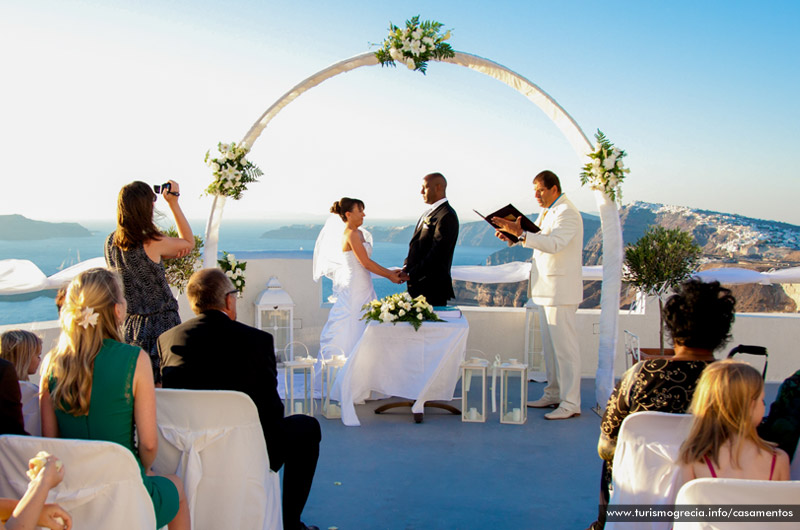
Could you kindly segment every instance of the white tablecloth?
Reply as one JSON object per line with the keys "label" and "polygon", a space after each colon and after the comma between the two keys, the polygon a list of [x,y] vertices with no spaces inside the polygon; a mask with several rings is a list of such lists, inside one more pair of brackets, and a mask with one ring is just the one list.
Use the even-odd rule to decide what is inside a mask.
{"label": "white tablecloth", "polygon": [[469,328],[464,316],[444,322],[424,322],[417,332],[409,323],[387,324],[369,323],[362,337],[353,350],[345,366],[337,378],[333,391],[334,398],[341,400],[343,424],[350,426],[360,426],[354,405],[370,397],[372,392],[415,400],[412,412],[423,413],[425,401],[441,400],[448,401],[453,399],[455,387],[460,375],[460,365],[464,358]]}

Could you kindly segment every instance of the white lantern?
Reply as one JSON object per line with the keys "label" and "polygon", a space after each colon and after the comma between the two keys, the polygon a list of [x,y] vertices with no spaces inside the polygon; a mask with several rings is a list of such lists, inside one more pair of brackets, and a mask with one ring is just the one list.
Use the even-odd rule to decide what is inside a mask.
{"label": "white lantern", "polygon": [[323,416],[328,419],[337,419],[341,418],[341,403],[332,398],[331,393],[335,380],[337,376],[346,363],[346,359],[344,355],[335,355],[330,358],[323,361],[323,372],[322,391],[323,395],[322,412]]}
{"label": "white lantern", "polygon": [[528,386],[527,373],[527,367],[515,359],[510,359],[508,363],[504,363],[500,366],[501,384],[501,399],[500,422],[510,424],[516,424],[520,425],[525,423],[527,419],[527,390]]}
{"label": "white lantern", "polygon": [[529,380],[541,382],[546,381],[545,363],[541,338],[539,318],[539,306],[534,303],[532,299],[528,299],[525,305],[526,314],[524,352],[524,363],[528,370]]}
{"label": "white lantern", "polygon": [[474,357],[462,363],[462,422],[486,422],[486,397],[488,361],[480,358]]}
{"label": "white lantern", "polygon": [[279,365],[291,359],[291,355],[287,358],[279,354],[293,341],[293,324],[294,320],[293,313],[295,305],[291,297],[282,287],[277,278],[273,276],[268,281],[266,287],[255,300],[255,327],[272,334],[278,363]]}
{"label": "white lantern", "polygon": [[[284,362],[285,413],[288,416],[294,414],[304,414],[313,417],[315,405],[314,394],[314,366],[317,360],[312,357],[307,356],[300,358],[291,358]],[[302,379],[302,390],[301,397],[296,397],[295,390],[297,379]],[[296,378],[298,374],[302,374],[302,378]],[[287,349],[292,346],[291,342]]]}

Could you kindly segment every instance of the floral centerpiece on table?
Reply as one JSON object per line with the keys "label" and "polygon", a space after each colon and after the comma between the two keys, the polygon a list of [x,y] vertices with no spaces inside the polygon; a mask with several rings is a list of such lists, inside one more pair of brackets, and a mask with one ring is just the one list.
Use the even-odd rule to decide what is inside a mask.
{"label": "floral centerpiece on table", "polygon": [[234,142],[227,144],[219,142],[218,149],[221,155],[217,158],[211,158],[210,149],[205,156],[205,162],[211,169],[215,178],[206,190],[206,194],[227,196],[239,201],[248,183],[256,182],[263,173],[256,165],[246,159],[245,155],[250,151],[246,143],[238,145]]}
{"label": "floral centerpiece on table", "polygon": [[234,254],[223,251],[223,258],[218,260],[217,262],[220,268],[232,282],[234,286],[241,295],[245,286],[245,277],[244,273],[247,263],[243,261],[237,261]]}
{"label": "floral centerpiece on table", "polygon": [[450,38],[450,29],[442,35],[440,31],[444,24],[434,21],[419,21],[419,14],[406,22],[405,30],[390,23],[389,34],[383,43],[381,49],[374,53],[382,66],[396,66],[395,62],[399,62],[405,65],[410,69],[419,71],[425,74],[428,60],[439,60],[456,56],[453,49],[446,41]]}
{"label": "floral centerpiece on table", "polygon": [[604,191],[613,201],[621,203],[622,197],[621,185],[626,175],[631,171],[624,167],[623,159],[628,153],[614,146],[599,129],[595,135],[597,143],[594,151],[588,154],[590,161],[584,166],[580,176],[582,186],[587,184],[593,189]]}
{"label": "floral centerpiece on table", "polygon": [[374,300],[362,307],[365,312],[361,319],[367,321],[371,320],[386,323],[409,322],[417,331],[424,321],[443,321],[436,314],[431,306],[422,294],[413,299],[407,292],[392,294],[380,300]]}

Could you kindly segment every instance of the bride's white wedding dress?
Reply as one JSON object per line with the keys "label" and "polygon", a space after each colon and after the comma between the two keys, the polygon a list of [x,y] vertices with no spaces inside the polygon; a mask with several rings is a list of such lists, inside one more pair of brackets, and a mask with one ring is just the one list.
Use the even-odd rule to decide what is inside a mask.
{"label": "bride's white wedding dress", "polygon": [[[343,253],[344,258],[342,266],[338,268],[333,279],[334,284],[333,294],[336,298],[320,337],[320,357],[325,358],[342,353],[348,357],[363,333],[365,328],[365,322],[361,320],[364,311],[361,307],[375,299],[375,293],[370,272],[365,269],[358,260],[355,254],[352,250]],[[364,247],[369,257],[372,253],[372,244],[365,242]]]}
{"label": "bride's white wedding dress", "polygon": [[[376,297],[370,272],[360,263],[352,250],[345,252],[341,250],[345,225],[337,215],[331,215],[317,238],[314,253],[313,273],[315,281],[324,276],[332,279],[334,303],[320,337],[319,360],[342,354],[348,357],[365,330],[365,321],[360,320],[363,314],[362,307]],[[372,236],[367,230],[360,229],[364,237],[364,247],[368,256],[372,255]]]}

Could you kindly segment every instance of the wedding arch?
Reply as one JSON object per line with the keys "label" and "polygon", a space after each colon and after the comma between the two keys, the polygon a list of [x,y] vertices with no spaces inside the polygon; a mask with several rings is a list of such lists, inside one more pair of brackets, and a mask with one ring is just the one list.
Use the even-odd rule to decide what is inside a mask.
{"label": "wedding arch", "polygon": [[[603,408],[613,388],[614,376],[613,362],[616,351],[621,280],[622,240],[617,204],[604,192],[595,189],[595,196],[601,219],[603,238],[603,280],[601,292],[601,314],[599,326],[598,368],[596,374],[596,403]],[[573,118],[549,95],[529,80],[496,62],[469,53],[454,51],[454,56],[436,60],[462,66],[497,79],[519,92],[540,108],[562,133],[581,160],[592,150],[592,144]],[[374,52],[365,52],[334,64],[310,76],[293,87],[274,102],[259,118],[241,140],[251,149],[268,123],[285,107],[306,91],[337,75],[365,66],[379,65],[379,61]],[[223,194],[214,196],[205,234],[204,267],[215,267],[217,258],[219,230],[226,198]]]}

